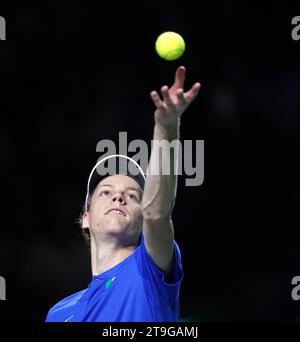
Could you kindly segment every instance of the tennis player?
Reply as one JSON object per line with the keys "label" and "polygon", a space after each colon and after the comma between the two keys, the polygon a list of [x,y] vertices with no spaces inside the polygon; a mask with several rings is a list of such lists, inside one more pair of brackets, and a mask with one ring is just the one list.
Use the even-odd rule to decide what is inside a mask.
{"label": "tennis player", "polygon": [[[180,288],[183,277],[180,250],[174,239],[174,230],[171,216],[175,202],[177,183],[175,168],[178,163],[178,154],[164,155],[164,149],[160,160],[158,150],[152,149],[148,166],[148,170],[156,169],[159,162],[170,161],[170,174],[153,174],[147,171],[147,178],[138,164],[132,159],[123,155],[113,155],[105,158],[97,163],[89,174],[84,212],[82,216],[81,226],[90,243],[91,265],[92,274],[90,282],[86,289],[71,295],[57,303],[48,312],[46,322],[175,322],[179,320],[180,312],[179,298]],[[176,70],[174,84],[169,88],[163,85],[160,96],[155,90],[150,95],[156,108],[154,114],[154,141],[166,140],[170,142],[179,139],[180,122],[182,115],[197,95],[201,84],[195,83],[188,92],[184,92],[185,68],[181,66]],[[100,166],[109,161],[115,161],[115,170],[103,176],[98,171]]]}

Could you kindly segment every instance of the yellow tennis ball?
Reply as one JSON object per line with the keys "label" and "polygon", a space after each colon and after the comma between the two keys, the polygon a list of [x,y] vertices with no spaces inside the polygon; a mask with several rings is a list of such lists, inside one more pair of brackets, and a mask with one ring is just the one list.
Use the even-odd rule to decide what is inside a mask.
{"label": "yellow tennis ball", "polygon": [[166,60],[170,61],[175,60],[182,56],[185,50],[185,44],[184,40],[181,35],[177,33],[168,31],[163,33],[159,35],[155,43],[155,47],[156,51],[160,57]]}

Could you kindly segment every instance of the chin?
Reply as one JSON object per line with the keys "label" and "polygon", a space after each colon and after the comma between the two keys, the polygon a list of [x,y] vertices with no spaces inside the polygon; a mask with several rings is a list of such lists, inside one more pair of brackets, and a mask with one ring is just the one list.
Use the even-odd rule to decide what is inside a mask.
{"label": "chin", "polygon": [[104,227],[105,231],[110,231],[121,232],[125,230],[130,224],[130,222],[126,222],[124,219],[114,218],[116,217],[111,217],[108,219],[104,221],[106,222],[103,222],[102,227]]}

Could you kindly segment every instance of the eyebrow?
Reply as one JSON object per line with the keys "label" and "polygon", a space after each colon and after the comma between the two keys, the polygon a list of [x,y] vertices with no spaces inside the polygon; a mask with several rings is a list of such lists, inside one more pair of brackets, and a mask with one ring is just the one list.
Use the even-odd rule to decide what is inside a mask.
{"label": "eyebrow", "polygon": [[[133,190],[139,193],[139,190],[133,187],[129,186],[125,189],[128,190]],[[111,187],[113,187],[113,185],[109,184],[102,184],[98,186],[100,187],[98,188],[106,186]]]}

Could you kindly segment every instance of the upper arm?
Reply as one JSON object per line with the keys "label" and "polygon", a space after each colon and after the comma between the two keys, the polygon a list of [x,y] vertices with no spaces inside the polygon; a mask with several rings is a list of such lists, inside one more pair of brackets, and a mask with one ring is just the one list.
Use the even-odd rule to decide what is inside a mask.
{"label": "upper arm", "polygon": [[171,218],[169,217],[162,219],[147,219],[146,220],[144,216],[143,225],[143,232],[145,241],[145,245],[147,252],[157,266],[165,273],[166,277],[170,277],[173,256],[174,252],[174,233],[173,224]]}

